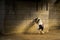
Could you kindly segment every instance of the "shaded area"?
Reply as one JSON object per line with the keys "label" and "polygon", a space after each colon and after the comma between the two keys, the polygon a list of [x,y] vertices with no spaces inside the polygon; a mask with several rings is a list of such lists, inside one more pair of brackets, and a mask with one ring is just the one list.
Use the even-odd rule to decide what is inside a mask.
{"label": "shaded area", "polygon": [[12,35],[7,35],[3,36],[0,36],[0,40],[25,40],[22,36]]}
{"label": "shaded area", "polygon": [[60,25],[56,25],[58,26],[51,26],[50,30],[60,30]]}
{"label": "shaded area", "polygon": [[3,31],[4,33],[4,22],[5,10],[5,1],[4,0],[0,0],[0,33],[1,35]]}
{"label": "shaded area", "polygon": [[55,27],[58,27],[55,29],[60,30],[60,25]]}
{"label": "shaded area", "polygon": [[60,0],[55,0],[57,1],[53,4],[56,4],[60,2]]}

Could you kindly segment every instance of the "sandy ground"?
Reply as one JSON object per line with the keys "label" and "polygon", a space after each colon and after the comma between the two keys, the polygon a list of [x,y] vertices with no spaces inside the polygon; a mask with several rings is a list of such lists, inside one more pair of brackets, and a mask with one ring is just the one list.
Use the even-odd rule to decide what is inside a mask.
{"label": "sandy ground", "polygon": [[20,34],[10,35],[0,36],[0,40],[60,40],[60,30],[52,30],[48,33],[46,33],[42,35],[40,34],[33,34],[35,33],[31,34]]}

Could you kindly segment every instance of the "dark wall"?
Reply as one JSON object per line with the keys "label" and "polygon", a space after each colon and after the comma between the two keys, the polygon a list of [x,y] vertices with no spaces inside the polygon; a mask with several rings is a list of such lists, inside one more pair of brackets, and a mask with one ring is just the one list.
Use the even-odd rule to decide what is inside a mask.
{"label": "dark wall", "polygon": [[5,10],[5,1],[4,0],[0,0],[0,32],[4,32],[4,22]]}
{"label": "dark wall", "polygon": [[[16,28],[16,27],[18,24],[19,22],[20,24],[24,21],[22,20],[31,20],[32,19],[34,14],[32,13],[36,11],[36,4],[33,2],[24,2],[26,1],[22,2],[24,1],[18,1],[20,2],[15,2],[15,10],[13,10],[13,5],[9,5],[11,6],[7,5],[6,6],[6,10],[7,8],[5,18],[5,24],[4,22],[5,26],[5,32],[9,32],[15,28]],[[13,2],[11,3],[13,4]]]}

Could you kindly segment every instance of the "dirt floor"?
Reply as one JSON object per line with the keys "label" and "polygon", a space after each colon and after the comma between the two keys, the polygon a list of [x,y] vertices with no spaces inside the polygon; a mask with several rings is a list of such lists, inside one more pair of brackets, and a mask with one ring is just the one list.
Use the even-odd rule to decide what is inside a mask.
{"label": "dirt floor", "polygon": [[52,30],[48,33],[46,33],[42,35],[40,34],[35,33],[37,34],[34,33],[32,34],[22,34],[10,35],[0,36],[0,40],[60,40],[60,30]]}

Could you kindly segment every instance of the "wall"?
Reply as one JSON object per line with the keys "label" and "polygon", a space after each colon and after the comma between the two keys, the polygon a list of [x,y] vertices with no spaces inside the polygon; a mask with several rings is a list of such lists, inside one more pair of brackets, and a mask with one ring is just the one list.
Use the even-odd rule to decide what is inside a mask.
{"label": "wall", "polygon": [[4,32],[4,22],[5,10],[5,6],[4,2],[5,4],[4,0],[0,0],[0,33],[3,32]]}
{"label": "wall", "polygon": [[[5,33],[24,33],[22,32],[27,33],[27,32],[30,33],[38,33],[38,29],[37,31],[38,27],[38,25],[33,23],[34,22],[32,22],[34,18],[38,17],[41,18],[44,24],[45,30],[44,30],[45,32],[48,27],[48,20],[49,14],[49,10],[46,10],[46,5],[44,5],[42,11],[40,5],[38,5],[38,12],[36,9],[36,3],[34,2],[29,1],[31,2],[16,2],[16,9],[15,7],[16,10],[15,11],[11,10],[12,8],[13,7],[9,7],[9,11],[7,15],[6,14],[5,25]],[[39,4],[40,4],[40,3],[39,2]]]}
{"label": "wall", "polygon": [[59,19],[60,21],[60,3],[59,2],[55,4],[50,3],[52,4],[50,4],[49,13],[49,23],[50,29],[60,29],[60,24],[59,26],[60,22]]}

